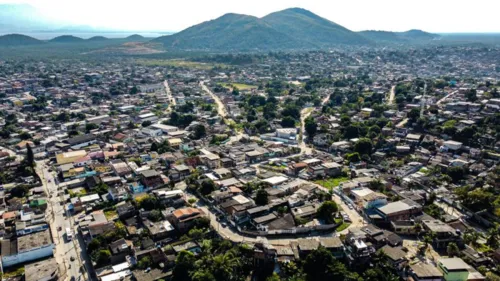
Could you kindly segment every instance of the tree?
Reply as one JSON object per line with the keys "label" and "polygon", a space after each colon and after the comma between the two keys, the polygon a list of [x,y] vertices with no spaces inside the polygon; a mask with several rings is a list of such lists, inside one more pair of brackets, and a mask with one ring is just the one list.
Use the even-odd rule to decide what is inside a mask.
{"label": "tree", "polygon": [[447,169],[447,175],[451,177],[452,181],[456,183],[457,182],[463,179],[466,173],[465,168],[457,166],[455,167],[451,167]]}
{"label": "tree", "polygon": [[26,160],[26,165],[29,167],[35,167],[34,156],[32,149],[29,143],[27,143],[26,147],[27,151]]}
{"label": "tree", "polygon": [[425,201],[426,205],[433,204],[437,197],[436,193],[435,192],[431,192],[429,195],[429,196],[426,202]]}
{"label": "tree", "polygon": [[111,254],[109,250],[100,250],[97,255],[96,262],[99,267],[103,266],[108,264],[110,260]]}
{"label": "tree", "polygon": [[460,250],[457,245],[457,244],[452,242],[448,244],[447,249],[447,253],[449,257],[458,257],[460,254]]}
{"label": "tree", "polygon": [[192,281],[216,281],[216,280],[212,273],[208,270],[198,270],[194,272],[192,276]]}
{"label": "tree", "polygon": [[465,96],[468,101],[473,102],[477,100],[478,99],[476,94],[477,94],[476,90],[474,89],[470,89],[465,92]]}
{"label": "tree", "polygon": [[313,136],[316,134],[317,130],[317,124],[313,117],[309,116],[309,117],[305,119],[305,126],[304,124],[305,130],[309,136]]}
{"label": "tree", "polygon": [[262,206],[268,204],[269,201],[268,196],[268,192],[263,189],[259,189],[256,194],[255,204]]}
{"label": "tree", "polygon": [[92,254],[95,250],[99,249],[101,245],[101,241],[99,239],[95,238],[93,238],[89,243],[87,247],[87,251],[89,255],[93,255]]}
{"label": "tree", "polygon": [[108,185],[103,182],[101,182],[96,186],[94,187],[94,191],[98,193],[100,195],[102,195],[108,193],[109,187]]}
{"label": "tree", "polygon": [[31,138],[32,136],[27,132],[23,132],[18,136],[23,140],[27,140]]}
{"label": "tree", "polygon": [[239,258],[235,254],[233,251],[227,251],[223,254],[218,255],[213,258],[213,265],[212,272],[216,280],[233,280],[235,277],[235,268],[237,268],[239,262]]}
{"label": "tree", "polygon": [[195,257],[193,253],[185,250],[179,253],[176,258],[175,266],[173,270],[172,277],[172,281],[187,281],[191,280],[190,273],[190,271],[194,269]]}
{"label": "tree", "polygon": [[155,152],[159,151],[158,150],[158,144],[155,142],[153,142],[150,148],[150,151]]}
{"label": "tree", "polygon": [[477,232],[473,229],[467,229],[464,234],[463,239],[465,244],[470,245],[474,247],[477,247],[478,245],[477,239],[478,240],[480,236],[478,232]]}
{"label": "tree", "polygon": [[291,128],[295,127],[295,123],[296,121],[293,117],[289,116],[285,116],[282,120],[281,122],[281,126],[285,128]]}
{"label": "tree", "polygon": [[411,122],[414,123],[420,115],[420,110],[416,108],[412,108],[410,112],[409,112],[407,117],[408,117]]}
{"label": "tree", "polygon": [[317,217],[330,224],[335,222],[334,217],[334,213],[338,212],[338,208],[337,204],[333,201],[325,201],[318,209],[317,213]]}
{"label": "tree", "polygon": [[147,127],[151,125],[153,123],[151,121],[147,120],[141,123],[142,127]]}
{"label": "tree", "polygon": [[205,137],[206,133],[206,129],[204,125],[199,124],[194,127],[194,130],[192,136],[193,139],[197,140],[202,138]]}
{"label": "tree", "polygon": [[487,233],[487,237],[486,244],[492,249],[497,249],[499,246],[499,232],[498,228],[494,227],[494,228],[489,229]]}
{"label": "tree", "polygon": [[273,272],[273,274],[267,278],[266,277],[266,281],[280,281],[280,279],[279,275],[275,272]]}
{"label": "tree", "polygon": [[153,264],[150,256],[145,256],[141,258],[137,264],[137,267],[140,269],[145,269],[149,268]]}
{"label": "tree", "polygon": [[160,221],[163,217],[161,211],[157,210],[152,210],[148,215],[148,219],[154,222],[156,222]]}
{"label": "tree", "polygon": [[359,153],[357,152],[353,152],[355,153],[350,153],[346,155],[346,159],[350,162],[348,163],[356,163],[361,161],[361,158]]}
{"label": "tree", "polygon": [[371,155],[372,147],[372,143],[370,139],[366,138],[360,138],[356,143],[353,150],[361,155]]}
{"label": "tree", "polygon": [[216,189],[216,185],[215,184],[212,180],[208,179],[205,179],[201,184],[199,192],[203,195],[207,195],[214,191]]}
{"label": "tree", "polygon": [[312,251],[306,258],[303,265],[303,270],[306,275],[306,280],[310,281],[323,280],[358,280],[360,276],[353,272],[349,272],[344,264],[336,260],[330,252],[321,246],[316,250]]}
{"label": "tree", "polygon": [[139,90],[138,89],[136,86],[134,86],[130,89],[129,94],[133,95],[137,94]]}
{"label": "tree", "polygon": [[92,130],[99,128],[99,126],[97,124],[93,123],[87,123],[85,127],[86,132],[90,132]]}

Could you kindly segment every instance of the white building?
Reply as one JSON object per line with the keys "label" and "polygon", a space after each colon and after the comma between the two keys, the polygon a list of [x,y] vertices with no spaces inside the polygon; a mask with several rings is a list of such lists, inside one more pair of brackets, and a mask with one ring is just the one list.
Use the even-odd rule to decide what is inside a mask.
{"label": "white building", "polygon": [[3,240],[1,244],[2,246],[2,253],[1,258],[3,267],[8,267],[30,261],[52,256],[54,247],[48,228],[47,230],[19,237],[17,240]]}
{"label": "white building", "polygon": [[150,126],[150,127],[161,130],[163,133],[164,134],[168,134],[172,132],[178,131],[179,130],[178,127],[168,125],[160,124],[154,124]]}

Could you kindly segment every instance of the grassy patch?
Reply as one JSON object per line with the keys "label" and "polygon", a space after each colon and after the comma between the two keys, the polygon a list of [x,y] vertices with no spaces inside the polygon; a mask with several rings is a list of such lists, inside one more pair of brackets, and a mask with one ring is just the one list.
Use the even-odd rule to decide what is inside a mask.
{"label": "grassy patch", "polygon": [[478,252],[483,253],[488,252],[493,250],[487,245],[483,244],[479,244],[478,247],[475,248]]}
{"label": "grassy patch", "polygon": [[226,68],[227,66],[223,64],[207,63],[189,61],[177,59],[170,60],[150,59],[138,59],[136,62],[141,65],[150,66],[165,66],[180,67],[196,69],[205,70],[209,70],[215,67]]}
{"label": "grassy patch", "polygon": [[226,88],[231,89],[234,87],[235,87],[239,90],[247,90],[256,89],[259,87],[252,85],[245,84],[239,83],[220,83],[218,84]]}
{"label": "grassy patch", "polygon": [[109,220],[113,220],[113,219],[118,217],[118,215],[116,211],[114,210],[104,211],[105,217]]}
{"label": "grassy patch", "polygon": [[314,181],[315,183],[320,185],[330,190],[331,190],[336,187],[341,183],[349,180],[349,178],[347,177],[336,177],[338,178],[333,178],[321,180],[318,180]]}
{"label": "grassy patch", "polygon": [[343,222],[336,230],[338,232],[342,231],[346,229],[350,226],[350,223]]}
{"label": "grassy patch", "polygon": [[3,277],[4,278],[10,278],[24,275],[25,271],[24,265],[23,265],[16,268],[9,269],[9,270],[4,272]]}

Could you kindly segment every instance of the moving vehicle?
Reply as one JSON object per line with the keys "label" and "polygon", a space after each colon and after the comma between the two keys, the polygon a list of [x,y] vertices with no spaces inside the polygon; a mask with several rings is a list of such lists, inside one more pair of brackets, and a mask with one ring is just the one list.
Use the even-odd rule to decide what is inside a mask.
{"label": "moving vehicle", "polygon": [[70,228],[66,228],[66,237],[68,241],[71,241],[73,238],[73,234]]}

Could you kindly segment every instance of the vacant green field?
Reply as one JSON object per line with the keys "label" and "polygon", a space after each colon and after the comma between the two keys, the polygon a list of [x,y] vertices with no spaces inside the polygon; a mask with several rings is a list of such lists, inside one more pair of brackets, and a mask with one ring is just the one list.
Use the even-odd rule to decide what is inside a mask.
{"label": "vacant green field", "polygon": [[176,59],[169,60],[153,59],[138,59],[136,62],[139,64],[149,66],[163,66],[182,67],[196,69],[205,70],[209,70],[215,67],[219,67],[223,68],[227,67],[227,66],[223,64],[207,63],[196,62],[184,60]]}
{"label": "vacant green field", "polygon": [[315,183],[320,185],[330,190],[331,190],[336,187],[341,183],[349,180],[349,178],[347,177],[340,177],[336,178],[333,178],[321,180],[318,180],[314,181]]}
{"label": "vacant green field", "polygon": [[229,89],[235,87],[240,90],[247,90],[256,89],[259,87],[257,86],[251,85],[239,83],[220,83],[218,84],[224,87]]}

